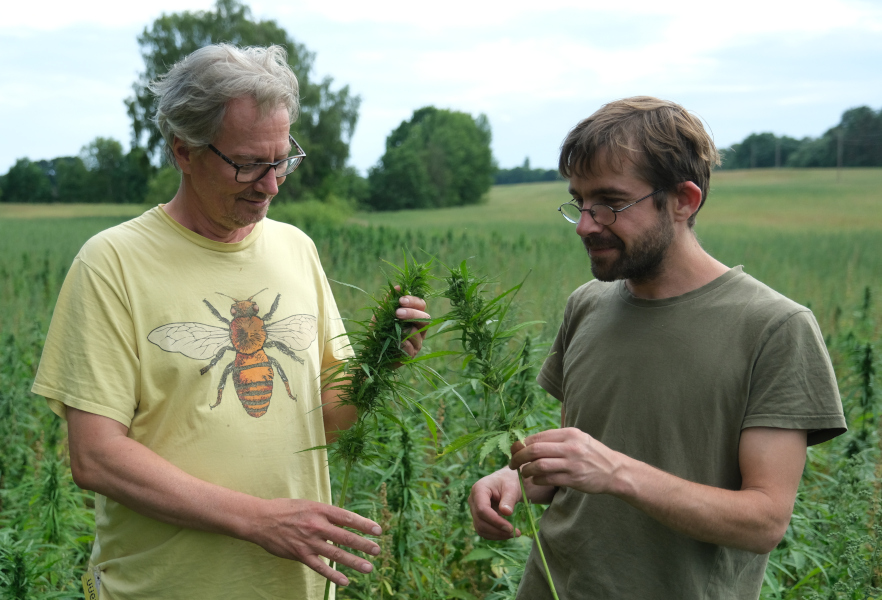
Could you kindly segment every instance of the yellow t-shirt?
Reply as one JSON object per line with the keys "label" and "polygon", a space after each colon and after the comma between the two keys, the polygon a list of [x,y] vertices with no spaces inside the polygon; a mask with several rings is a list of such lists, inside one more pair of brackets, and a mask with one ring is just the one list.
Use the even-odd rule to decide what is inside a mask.
{"label": "yellow t-shirt", "polygon": [[[321,373],[352,352],[313,242],[297,228],[269,220],[260,221],[244,241],[232,244],[216,243],[184,228],[157,206],[142,216],[97,235],[84,245],[69,271],[57,303],[32,392],[46,397],[53,411],[63,417],[67,406],[109,417],[129,427],[128,435],[196,478],[263,498],[301,498],[329,503],[332,499],[325,451],[298,452],[325,443],[320,401]],[[301,600],[321,597],[325,580],[299,562],[275,558],[257,545],[221,535],[180,528],[145,517],[106,497],[96,494],[96,536],[91,563],[101,571],[101,599],[287,598]]]}

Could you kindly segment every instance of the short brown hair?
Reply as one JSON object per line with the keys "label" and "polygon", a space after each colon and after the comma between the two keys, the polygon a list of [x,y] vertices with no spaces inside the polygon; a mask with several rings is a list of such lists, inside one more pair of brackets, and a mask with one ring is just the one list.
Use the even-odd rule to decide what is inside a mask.
{"label": "short brown hair", "polygon": [[[676,103],[647,96],[637,96],[608,103],[572,129],[562,144],[559,162],[559,170],[562,176],[568,179],[574,175],[584,177],[591,175],[594,160],[600,150],[607,149],[607,161],[619,171],[624,160],[629,159],[635,164],[637,171],[653,188],[674,191],[679,183],[692,180],[702,191],[702,200],[699,210],[706,200],[712,168],[721,162],[713,141],[698,118]],[[666,196],[659,193],[656,197],[656,205],[660,208],[664,206]],[[689,227],[695,224],[694,213],[688,220]]]}

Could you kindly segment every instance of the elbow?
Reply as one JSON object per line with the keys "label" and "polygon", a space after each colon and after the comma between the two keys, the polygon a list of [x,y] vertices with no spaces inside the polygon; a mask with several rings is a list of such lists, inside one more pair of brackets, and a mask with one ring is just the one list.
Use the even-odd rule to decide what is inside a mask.
{"label": "elbow", "polygon": [[746,549],[757,554],[768,554],[776,548],[783,538],[789,525],[790,519],[790,514],[787,514],[785,518],[777,518],[771,519],[758,531],[751,544]]}
{"label": "elbow", "polygon": [[75,484],[82,489],[91,491],[89,473],[88,468],[83,463],[83,461],[79,460],[72,455],[71,456],[70,465],[72,478]]}
{"label": "elbow", "polygon": [[84,490],[93,491],[97,491],[98,484],[96,476],[98,472],[94,461],[80,453],[71,452],[70,461],[71,474],[74,482],[77,486]]}

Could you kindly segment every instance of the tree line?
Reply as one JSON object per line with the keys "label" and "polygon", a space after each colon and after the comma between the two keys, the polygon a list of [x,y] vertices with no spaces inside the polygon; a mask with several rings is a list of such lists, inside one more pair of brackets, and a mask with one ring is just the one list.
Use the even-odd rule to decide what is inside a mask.
{"label": "tree line", "polygon": [[508,169],[497,169],[494,175],[494,184],[499,185],[540,182],[557,181],[562,179],[559,173],[556,169],[551,169],[531,168],[529,157],[526,157],[522,166]]}
{"label": "tree line", "polygon": [[[79,154],[46,160],[19,159],[0,180],[0,203],[159,203],[171,200],[181,180],[172,166],[162,165],[163,140],[155,125],[153,99],[147,84],[177,61],[202,46],[223,41],[241,46],[279,44],[288,49],[288,60],[300,83],[301,115],[290,130],[309,156],[280,189],[277,202],[315,201],[360,206],[376,210],[418,209],[467,205],[482,202],[490,185],[558,180],[557,170],[532,169],[527,158],[522,166],[499,170],[490,151],[491,133],[488,117],[428,106],[417,110],[388,135],[384,154],[364,178],[348,164],[350,140],[357,124],[360,97],[351,93],[347,85],[335,90],[332,77],[317,78],[312,70],[316,55],[294,39],[274,21],[255,21],[248,7],[236,0],[217,0],[214,10],[163,14],[137,37],[145,67],[133,85],[133,95],[124,102],[131,121],[131,150],[125,154],[121,142],[100,136],[82,148]],[[753,134],[723,151],[723,168],[882,166],[882,113],[865,106],[846,110],[839,124],[818,138],[797,139],[768,133]]]}
{"label": "tree line", "polygon": [[155,106],[148,84],[176,62],[202,46],[223,41],[240,46],[280,44],[288,50],[288,60],[299,81],[301,109],[299,119],[292,125],[291,133],[306,150],[308,158],[286,181],[276,200],[282,202],[310,200],[355,202],[379,210],[451,206],[479,202],[491,185],[494,165],[490,149],[490,129],[487,117],[428,107],[419,109],[390,134],[384,155],[365,179],[347,163],[351,138],[357,123],[360,97],[351,93],[347,85],[335,90],[332,77],[317,78],[313,71],[315,54],[299,43],[274,21],[254,21],[249,8],[237,0],[217,0],[214,10],[163,14],[137,37],[145,67],[133,85],[133,95],[124,102],[131,121],[131,150],[125,154],[119,141],[100,137],[85,146],[78,155],[42,160],[19,159],[0,180],[0,202],[32,203],[71,202],[157,203],[170,201],[179,186],[180,176],[171,166],[162,165],[164,141],[154,122]]}
{"label": "tree line", "polygon": [[750,134],[741,142],[721,151],[723,169],[737,169],[779,167],[882,167],[882,109],[875,111],[866,105],[844,111],[839,123],[817,138],[808,137],[801,139],[767,133]]}

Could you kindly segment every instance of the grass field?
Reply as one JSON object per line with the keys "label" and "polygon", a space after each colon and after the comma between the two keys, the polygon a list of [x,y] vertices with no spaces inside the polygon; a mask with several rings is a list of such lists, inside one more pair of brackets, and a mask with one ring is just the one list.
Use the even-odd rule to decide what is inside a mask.
{"label": "grass field", "polygon": [[[882,279],[882,169],[846,169],[838,181],[835,170],[779,170],[715,172],[709,199],[697,218],[696,232],[705,247],[727,265],[743,264],[748,273],[814,310],[829,343],[852,433],[812,450],[790,530],[770,560],[763,600],[791,598],[851,599],[881,597],[870,588],[882,585],[879,561],[882,511],[877,481],[882,473],[878,430]],[[90,548],[91,495],[79,493],[71,482],[64,447],[64,427],[29,390],[58,290],[76,251],[89,236],[143,211],[145,207],[101,205],[0,205],[0,440],[0,598],[80,598],[78,578]],[[310,229],[329,277],[375,292],[384,281],[381,259],[400,263],[403,250],[452,265],[468,258],[474,269],[493,278],[492,293],[526,280],[511,318],[546,322],[529,330],[536,343],[548,342],[556,332],[568,293],[591,278],[588,259],[572,225],[562,219],[555,208],[569,199],[564,182],[492,187],[486,204],[456,209],[353,214],[348,225]],[[510,598],[528,547],[484,543],[474,538],[463,502],[467,484],[497,465],[490,458],[481,466],[469,452],[433,466],[434,449],[421,415],[402,415],[402,424],[384,423],[384,463],[361,472],[354,481],[353,506],[364,514],[386,519],[392,531],[373,577],[351,575],[355,585],[338,598]],[[372,301],[350,287],[332,284],[343,316],[357,316]],[[453,438],[468,420],[458,402],[433,403],[447,434]],[[432,350],[448,348],[452,342],[441,337],[427,341]],[[553,423],[555,404],[547,401],[543,423]],[[429,305],[435,315],[446,311],[446,303],[437,298]],[[438,366],[440,373],[455,376],[460,364]],[[477,405],[479,394],[462,390],[466,402]]]}

